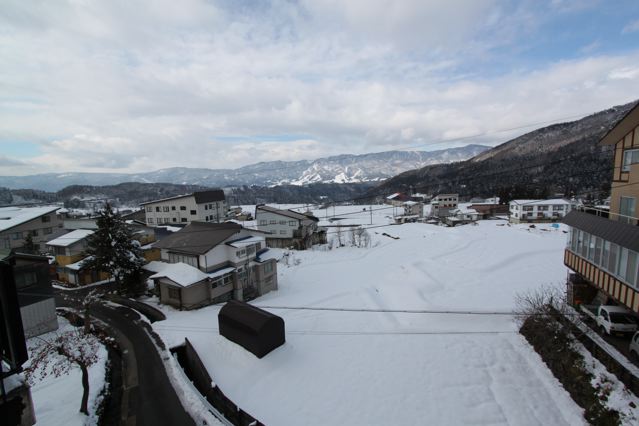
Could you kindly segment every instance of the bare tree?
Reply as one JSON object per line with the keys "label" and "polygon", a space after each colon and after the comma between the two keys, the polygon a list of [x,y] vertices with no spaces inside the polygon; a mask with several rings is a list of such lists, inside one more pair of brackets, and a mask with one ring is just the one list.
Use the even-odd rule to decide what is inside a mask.
{"label": "bare tree", "polygon": [[36,378],[43,379],[50,375],[57,377],[68,373],[75,364],[81,369],[83,392],[80,411],[88,416],[89,380],[89,374],[88,369],[97,362],[98,358],[97,352],[100,344],[99,340],[93,335],[85,333],[78,329],[74,329],[61,332],[51,339],[38,338],[39,342],[33,349],[30,357],[31,361],[29,367],[25,369],[26,377],[32,385]]}
{"label": "bare tree", "polygon": [[85,295],[81,302],[83,310],[84,332],[87,334],[91,332],[91,309],[94,305],[99,304],[103,302],[100,292],[96,290],[92,290]]}

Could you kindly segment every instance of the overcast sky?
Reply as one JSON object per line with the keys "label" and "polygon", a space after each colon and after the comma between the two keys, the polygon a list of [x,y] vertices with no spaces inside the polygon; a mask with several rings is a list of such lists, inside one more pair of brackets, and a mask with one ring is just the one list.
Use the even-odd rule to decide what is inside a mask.
{"label": "overcast sky", "polygon": [[375,152],[395,149],[430,150],[475,143],[495,144],[552,122],[565,121],[639,98],[639,0],[533,0],[529,1],[481,0],[422,0],[408,1],[356,0],[243,1],[183,0],[0,0],[0,176],[69,171],[144,172],[172,166],[232,168],[261,161],[311,159],[335,154]]}

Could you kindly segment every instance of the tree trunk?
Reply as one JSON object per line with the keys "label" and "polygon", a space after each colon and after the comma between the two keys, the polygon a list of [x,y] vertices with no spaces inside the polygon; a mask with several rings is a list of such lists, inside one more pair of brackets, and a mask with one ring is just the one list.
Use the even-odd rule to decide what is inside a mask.
{"label": "tree trunk", "polygon": [[89,415],[88,410],[89,386],[89,377],[88,368],[83,364],[79,364],[82,374],[82,379],[83,393],[81,405],[80,412],[86,415]]}

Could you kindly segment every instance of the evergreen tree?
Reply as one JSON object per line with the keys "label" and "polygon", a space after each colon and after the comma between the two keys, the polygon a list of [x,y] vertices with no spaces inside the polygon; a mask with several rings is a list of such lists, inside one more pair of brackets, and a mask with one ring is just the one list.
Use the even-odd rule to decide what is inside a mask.
{"label": "evergreen tree", "polygon": [[91,257],[83,263],[83,266],[108,273],[113,277],[120,292],[127,294],[134,294],[140,292],[142,285],[140,271],[144,262],[139,247],[139,243],[132,238],[132,234],[124,221],[119,214],[112,209],[111,205],[107,203],[104,209],[98,213],[99,215],[96,221],[98,228],[88,239],[88,248],[86,252]]}
{"label": "evergreen tree", "polygon": [[22,249],[25,253],[32,254],[36,254],[35,245],[34,241],[33,240],[33,232],[29,231],[26,236],[24,242]]}

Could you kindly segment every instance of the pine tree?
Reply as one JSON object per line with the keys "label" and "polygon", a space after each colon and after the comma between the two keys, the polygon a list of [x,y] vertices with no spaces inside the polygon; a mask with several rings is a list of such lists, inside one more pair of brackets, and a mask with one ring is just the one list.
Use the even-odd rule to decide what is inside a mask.
{"label": "pine tree", "polygon": [[35,245],[34,241],[33,240],[33,232],[29,231],[26,236],[24,242],[22,249],[25,253],[32,254],[36,254]]}
{"label": "pine tree", "polygon": [[120,215],[107,203],[104,209],[98,213],[99,215],[96,221],[98,228],[88,239],[88,248],[86,252],[90,257],[83,263],[85,267],[109,273],[115,281],[119,291],[125,294],[133,294],[138,293],[142,284],[139,278],[141,268],[144,263],[139,247],[139,243],[132,238],[132,233]]}

